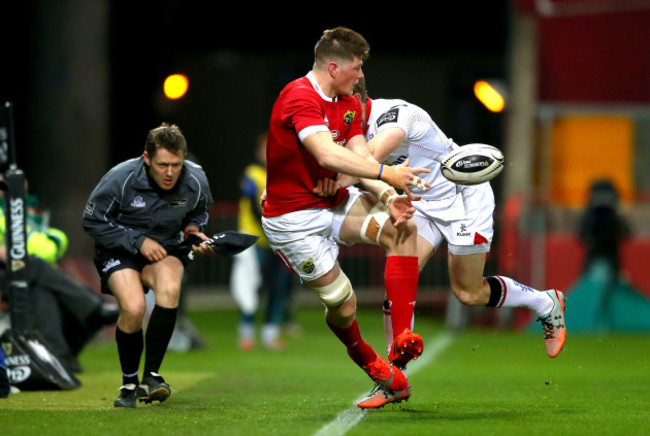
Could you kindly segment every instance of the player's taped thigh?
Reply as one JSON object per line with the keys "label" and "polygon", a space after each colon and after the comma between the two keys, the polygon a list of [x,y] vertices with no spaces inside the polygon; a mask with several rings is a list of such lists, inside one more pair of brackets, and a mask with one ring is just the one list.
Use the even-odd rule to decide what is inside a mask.
{"label": "player's taped thigh", "polygon": [[324,304],[329,307],[334,307],[344,303],[352,297],[353,293],[351,282],[344,272],[341,270],[337,278],[331,283],[322,287],[313,287],[312,289]]}
{"label": "player's taped thigh", "polygon": [[386,222],[390,217],[389,209],[382,203],[376,203],[364,220],[360,232],[360,236],[363,241],[367,243],[379,245],[379,241],[383,227]]}

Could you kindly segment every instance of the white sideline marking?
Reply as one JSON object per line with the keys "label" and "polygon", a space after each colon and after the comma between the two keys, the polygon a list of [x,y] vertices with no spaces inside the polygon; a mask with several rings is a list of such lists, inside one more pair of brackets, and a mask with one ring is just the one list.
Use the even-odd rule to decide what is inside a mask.
{"label": "white sideline marking", "polygon": [[[324,426],[313,435],[316,436],[342,436],[359,422],[369,410],[367,409],[360,409],[355,404],[360,401],[368,395],[364,393],[356,400],[354,405],[338,414],[336,418]],[[431,363],[437,358],[446,347],[452,343],[454,336],[451,332],[443,332],[429,341],[422,356],[409,364],[408,373],[409,376]]]}

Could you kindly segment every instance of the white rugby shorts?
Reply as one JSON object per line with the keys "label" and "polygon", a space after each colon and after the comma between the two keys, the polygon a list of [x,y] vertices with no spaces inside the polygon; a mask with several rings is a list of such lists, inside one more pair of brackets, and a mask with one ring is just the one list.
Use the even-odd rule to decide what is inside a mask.
{"label": "white rugby shorts", "polygon": [[416,212],[413,217],[418,229],[418,234],[430,243],[437,249],[444,239],[447,243],[449,252],[458,255],[465,255],[489,252],[493,236],[493,215],[495,204],[493,192],[489,183],[485,183],[477,185],[468,186],[455,197],[441,201],[434,201],[422,200],[413,202]]}
{"label": "white rugby shorts", "polygon": [[334,268],[339,254],[339,244],[346,244],[340,237],[340,229],[347,214],[361,194],[357,188],[351,187],[347,199],[333,209],[310,209],[293,212],[274,217],[262,217],[262,226],[269,243],[275,254],[305,282],[310,282],[319,278]]}

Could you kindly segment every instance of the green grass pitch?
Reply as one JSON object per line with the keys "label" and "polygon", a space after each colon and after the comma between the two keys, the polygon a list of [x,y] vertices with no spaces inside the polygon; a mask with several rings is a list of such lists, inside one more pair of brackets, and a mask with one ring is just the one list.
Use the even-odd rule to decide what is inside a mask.
{"label": "green grass pitch", "polygon": [[[0,400],[0,435],[118,435],[133,434],[206,435],[520,435],[644,435],[650,433],[650,338],[643,334],[569,334],[564,351],[555,359],[546,358],[541,335],[499,330],[469,330],[451,337],[425,309],[418,312],[415,329],[425,337],[425,355],[408,368],[413,395],[409,402],[366,412],[359,411],[353,404],[373,386],[369,378],[349,360],[344,348],[327,328],[320,308],[300,308],[295,317],[304,330],[300,337],[288,339],[288,350],[274,352],[259,348],[248,352],[239,351],[236,342],[237,312],[230,310],[195,311],[189,315],[207,343],[208,349],[183,353],[169,352],[160,372],[172,386],[172,396],[166,401],[127,410],[112,407],[120,380],[115,344],[111,341],[95,341],[82,353],[82,388],[72,391],[23,392]],[[380,307],[360,309],[359,321],[365,339],[379,351],[385,350]]]}

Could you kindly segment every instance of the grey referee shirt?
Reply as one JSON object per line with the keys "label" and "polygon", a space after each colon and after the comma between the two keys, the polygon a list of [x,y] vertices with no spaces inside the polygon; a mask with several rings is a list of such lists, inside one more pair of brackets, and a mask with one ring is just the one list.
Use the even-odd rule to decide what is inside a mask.
{"label": "grey referee shirt", "polygon": [[82,216],[82,224],[85,231],[95,240],[95,244],[110,250],[126,251],[137,254],[146,236],[162,244],[178,241],[179,233],[189,225],[194,225],[203,231],[207,223],[213,202],[207,178],[202,168],[193,162],[185,160],[183,169],[175,187],[168,192],[161,189],[148,177],[143,156],[118,164],[106,173],[90,195]]}

